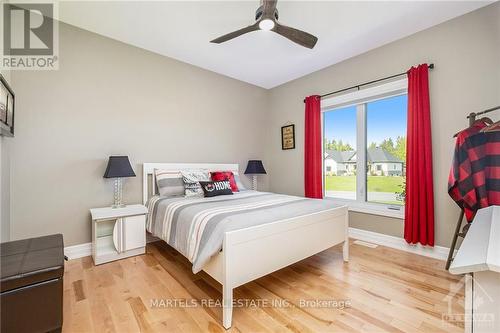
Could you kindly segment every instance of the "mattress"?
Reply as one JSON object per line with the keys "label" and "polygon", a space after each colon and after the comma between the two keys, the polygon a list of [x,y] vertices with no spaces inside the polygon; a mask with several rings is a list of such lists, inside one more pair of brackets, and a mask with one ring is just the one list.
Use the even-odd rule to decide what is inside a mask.
{"label": "mattress", "polygon": [[341,207],[329,200],[308,199],[306,198],[265,192],[245,191],[233,194],[208,198],[165,197],[157,196],[152,197],[148,203],[147,230],[153,235],[163,240],[182,254],[193,263],[193,273],[199,272],[212,256],[216,254],[221,250],[225,232],[227,232],[312,214]]}

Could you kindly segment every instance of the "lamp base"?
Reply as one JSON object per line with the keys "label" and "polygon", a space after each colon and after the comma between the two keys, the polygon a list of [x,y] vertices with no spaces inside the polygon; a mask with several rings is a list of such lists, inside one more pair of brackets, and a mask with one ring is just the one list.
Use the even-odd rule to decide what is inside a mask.
{"label": "lamp base", "polygon": [[114,204],[110,207],[113,209],[123,208],[127,206],[124,204],[120,204],[116,205]]}
{"label": "lamp base", "polygon": [[255,190],[256,192],[257,188],[257,175],[253,174],[255,175],[252,175],[252,190]]}
{"label": "lamp base", "polygon": [[115,178],[114,187],[114,202],[112,206],[110,207],[115,208],[122,208],[126,206],[122,203],[122,179],[120,178]]}

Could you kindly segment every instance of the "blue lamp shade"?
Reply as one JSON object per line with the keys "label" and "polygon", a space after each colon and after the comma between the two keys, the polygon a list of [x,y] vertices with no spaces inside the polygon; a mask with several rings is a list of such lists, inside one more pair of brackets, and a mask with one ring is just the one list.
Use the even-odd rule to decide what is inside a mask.
{"label": "blue lamp shade", "polygon": [[248,163],[247,167],[244,173],[247,174],[266,174],[263,164],[261,160],[249,160]]}
{"label": "blue lamp shade", "polygon": [[135,177],[136,175],[133,170],[129,161],[128,156],[110,156],[106,170],[103,178],[114,178],[131,177]]}

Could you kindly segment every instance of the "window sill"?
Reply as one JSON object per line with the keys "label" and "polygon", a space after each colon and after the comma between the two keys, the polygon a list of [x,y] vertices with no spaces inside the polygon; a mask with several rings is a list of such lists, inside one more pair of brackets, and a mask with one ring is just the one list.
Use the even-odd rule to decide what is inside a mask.
{"label": "window sill", "polygon": [[334,201],[337,203],[342,204],[347,206],[349,211],[368,214],[381,216],[400,219],[404,221],[404,206],[402,206],[400,210],[395,210],[391,209],[387,206],[383,205],[367,203],[362,203],[350,200],[346,200],[329,197],[325,197],[325,199]]}

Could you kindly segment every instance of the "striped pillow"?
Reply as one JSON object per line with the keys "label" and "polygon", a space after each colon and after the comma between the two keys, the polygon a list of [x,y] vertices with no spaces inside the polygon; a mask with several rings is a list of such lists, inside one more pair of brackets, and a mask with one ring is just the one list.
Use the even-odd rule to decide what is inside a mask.
{"label": "striped pillow", "polygon": [[183,196],[185,191],[183,179],[181,173],[178,171],[163,170],[159,169],[155,169],[155,174],[158,191],[161,196],[171,197],[172,196]]}

